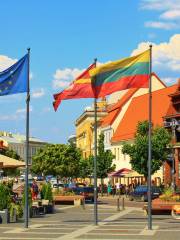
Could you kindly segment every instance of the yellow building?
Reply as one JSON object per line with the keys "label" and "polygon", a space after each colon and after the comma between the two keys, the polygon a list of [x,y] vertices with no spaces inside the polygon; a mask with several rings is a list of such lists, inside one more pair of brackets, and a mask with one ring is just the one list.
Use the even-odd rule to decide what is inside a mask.
{"label": "yellow building", "polygon": [[[82,150],[83,156],[85,158],[92,154],[93,154],[93,142],[94,142],[93,138],[94,118],[94,107],[87,107],[80,117],[76,120],[75,124],[76,128],[76,146]],[[97,103],[97,120],[107,115],[106,106],[107,106],[106,101],[105,99],[101,99],[103,100]]]}

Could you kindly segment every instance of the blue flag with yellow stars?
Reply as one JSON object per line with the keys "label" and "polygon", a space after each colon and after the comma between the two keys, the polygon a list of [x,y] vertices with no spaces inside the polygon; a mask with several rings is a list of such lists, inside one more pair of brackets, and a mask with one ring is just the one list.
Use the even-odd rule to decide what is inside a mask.
{"label": "blue flag with yellow stars", "polygon": [[0,96],[12,94],[27,92],[28,73],[28,54],[26,54],[26,55],[13,65],[7,69],[1,72],[0,73]]}

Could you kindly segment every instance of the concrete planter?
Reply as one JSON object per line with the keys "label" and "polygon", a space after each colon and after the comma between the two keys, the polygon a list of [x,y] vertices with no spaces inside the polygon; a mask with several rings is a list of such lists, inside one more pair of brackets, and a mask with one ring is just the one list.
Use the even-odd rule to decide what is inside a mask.
{"label": "concrete planter", "polygon": [[9,216],[8,209],[3,209],[5,210],[1,210],[0,213],[0,223],[5,224],[9,223]]}
{"label": "concrete planter", "polygon": [[[152,214],[170,214],[172,210],[172,207],[175,205],[180,205],[180,202],[176,201],[165,201],[158,198],[152,201]],[[148,210],[148,206],[146,203],[143,208],[143,209],[145,212],[145,214],[148,214],[147,208]]]}
{"label": "concrete planter", "polygon": [[13,213],[11,217],[10,212],[8,212],[8,219],[9,217],[8,221],[9,223],[13,223],[17,222],[17,213],[16,209],[13,209]]}

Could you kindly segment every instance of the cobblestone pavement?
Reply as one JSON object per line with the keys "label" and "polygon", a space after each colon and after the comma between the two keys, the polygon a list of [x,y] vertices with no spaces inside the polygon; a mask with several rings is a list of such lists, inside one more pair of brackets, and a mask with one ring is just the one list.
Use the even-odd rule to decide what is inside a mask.
{"label": "cobblestone pavement", "polygon": [[153,230],[147,230],[147,217],[144,216],[141,208],[133,207],[126,207],[126,209],[118,212],[115,206],[105,205],[99,205],[98,208],[99,222],[97,227],[93,223],[94,216],[93,213],[93,205],[87,204],[85,210],[80,206],[57,206],[57,211],[55,214],[51,214],[37,218],[30,219],[29,228],[27,229],[23,228],[23,223],[10,224],[6,225],[0,224],[0,239],[9,239],[13,240],[17,239],[32,240],[46,240],[50,239],[59,240],[67,240],[74,239],[81,240],[85,239],[89,240],[100,239],[108,240],[117,239],[128,240],[132,239],[141,240],[148,240],[152,239],[159,240],[180,239],[180,221],[173,220],[170,215],[159,215],[153,216]]}

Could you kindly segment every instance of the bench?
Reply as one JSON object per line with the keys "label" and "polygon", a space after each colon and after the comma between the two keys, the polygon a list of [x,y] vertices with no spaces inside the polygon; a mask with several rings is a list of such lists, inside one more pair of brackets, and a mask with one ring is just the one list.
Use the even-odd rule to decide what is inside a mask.
{"label": "bench", "polygon": [[84,203],[85,197],[80,195],[70,195],[66,196],[62,195],[55,195],[54,194],[53,199],[55,203],[58,202],[73,202],[75,206],[76,205],[80,205]]}

